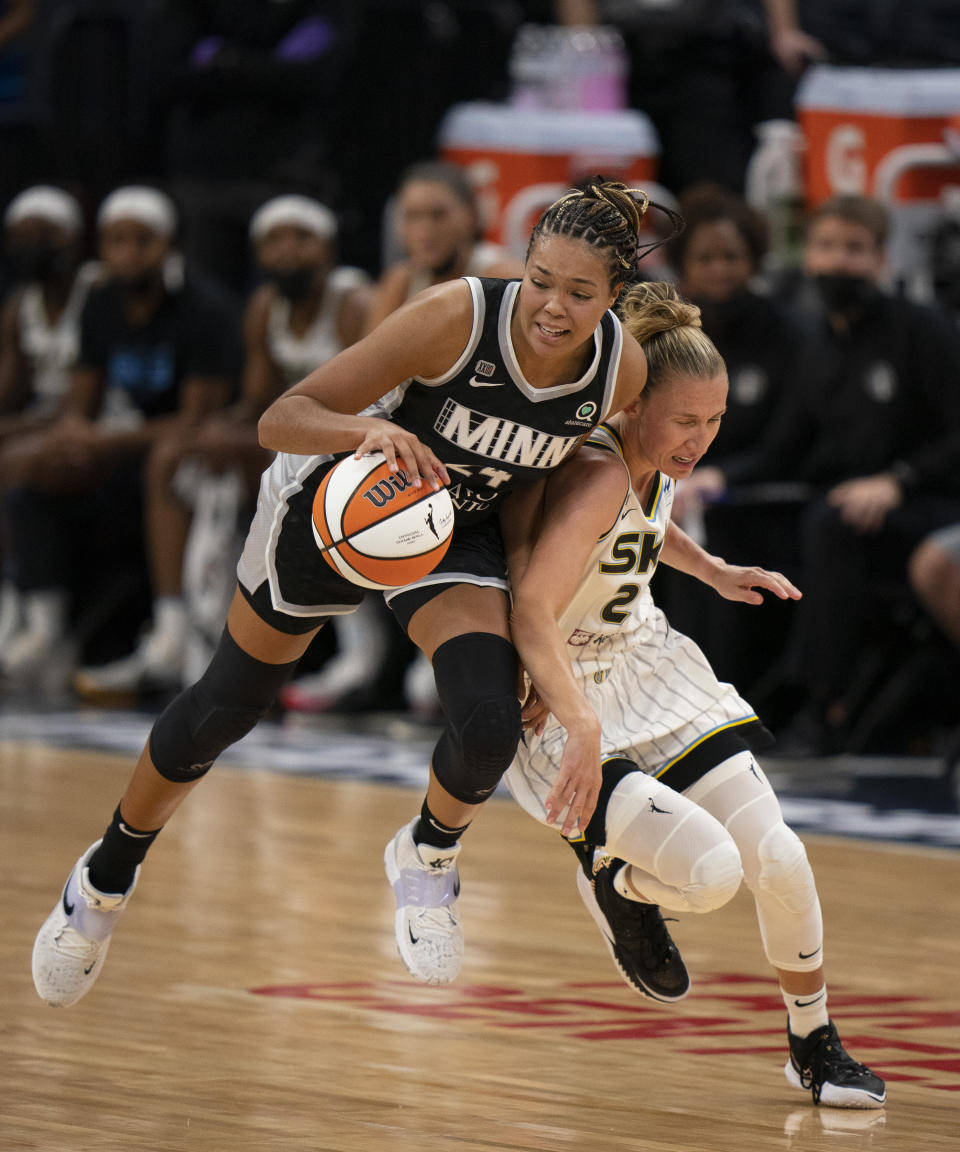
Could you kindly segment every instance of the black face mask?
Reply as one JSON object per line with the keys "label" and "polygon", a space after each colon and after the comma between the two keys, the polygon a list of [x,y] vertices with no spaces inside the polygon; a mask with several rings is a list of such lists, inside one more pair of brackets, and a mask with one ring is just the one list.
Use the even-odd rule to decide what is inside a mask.
{"label": "black face mask", "polygon": [[6,251],[6,269],[12,281],[22,283],[51,283],[67,278],[72,266],[72,254],[70,248],[41,241],[19,241],[8,245]]}
{"label": "black face mask", "polygon": [[859,311],[879,294],[876,285],[864,277],[841,274],[822,274],[814,277],[814,282],[820,297],[829,313],[849,313]]}
{"label": "black face mask", "polygon": [[163,287],[163,272],[159,269],[152,269],[129,276],[118,276],[114,278],[126,294],[135,297],[146,296],[152,293],[158,286]]}
{"label": "black face mask", "polygon": [[278,293],[290,302],[295,302],[305,299],[314,288],[316,269],[310,265],[286,271],[272,270],[266,274],[266,279],[275,285]]}
{"label": "black face mask", "polygon": [[748,316],[753,297],[746,289],[737,291],[725,300],[694,299],[701,311],[701,321],[703,329],[709,336],[724,334],[743,321]]}

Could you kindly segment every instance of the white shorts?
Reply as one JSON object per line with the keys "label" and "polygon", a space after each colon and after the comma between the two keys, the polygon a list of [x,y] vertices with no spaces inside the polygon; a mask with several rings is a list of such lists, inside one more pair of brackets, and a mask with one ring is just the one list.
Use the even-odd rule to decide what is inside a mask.
{"label": "white shorts", "polygon": [[[602,725],[601,749],[603,758],[625,757],[647,774],[662,776],[680,759],[725,730],[758,728],[757,715],[732,685],[718,681],[703,653],[692,640],[671,628],[661,610],[655,608],[633,649],[618,655],[609,671],[580,678],[583,691]],[[557,779],[567,732],[551,715],[542,736],[526,731],[515,757],[503,780],[518,803],[535,818],[546,823],[545,801]]]}

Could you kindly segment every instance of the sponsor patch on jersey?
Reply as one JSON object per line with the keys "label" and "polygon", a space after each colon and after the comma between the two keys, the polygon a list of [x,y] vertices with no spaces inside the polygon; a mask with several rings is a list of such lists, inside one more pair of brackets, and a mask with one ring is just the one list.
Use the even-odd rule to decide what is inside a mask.
{"label": "sponsor patch on jersey", "polygon": [[598,410],[598,406],[595,402],[589,401],[581,404],[577,410],[574,417],[564,421],[565,425],[584,428],[593,428]]}
{"label": "sponsor patch on jersey", "polygon": [[489,377],[493,375],[496,369],[496,364],[481,359],[477,361],[474,367],[474,373],[480,376]]}
{"label": "sponsor patch on jersey", "polygon": [[594,633],[579,629],[575,629],[568,639],[567,644],[574,646],[584,646],[590,643]]}

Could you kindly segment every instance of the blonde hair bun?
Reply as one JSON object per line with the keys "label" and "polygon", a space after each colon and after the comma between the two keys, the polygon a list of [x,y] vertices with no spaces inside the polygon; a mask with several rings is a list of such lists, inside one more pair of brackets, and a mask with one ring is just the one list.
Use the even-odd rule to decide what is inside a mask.
{"label": "blonde hair bun", "polygon": [[658,333],[682,327],[701,327],[701,316],[699,307],[681,298],[673,284],[666,282],[640,282],[631,286],[621,300],[619,308],[623,321],[633,336],[642,344]]}

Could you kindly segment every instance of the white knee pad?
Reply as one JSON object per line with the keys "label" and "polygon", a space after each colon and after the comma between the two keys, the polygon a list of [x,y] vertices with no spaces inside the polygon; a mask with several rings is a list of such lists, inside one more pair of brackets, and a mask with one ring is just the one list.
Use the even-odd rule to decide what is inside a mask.
{"label": "white knee pad", "polygon": [[730,834],[707,812],[655,779],[633,772],[614,788],[607,810],[607,850],[630,864],[623,874],[624,894],[640,896],[672,911],[699,913],[722,907],[736,893],[743,875],[739,851]]}
{"label": "white knee pad", "polygon": [[814,879],[803,844],[792,830],[781,822],[767,830],[758,847],[760,870],[757,884],[754,890],[760,928],[767,957],[775,967],[791,971],[814,971],[823,963],[823,936],[821,911]]}
{"label": "white knee pad", "polygon": [[736,893],[744,876],[739,852],[732,839],[716,845],[698,859],[692,869],[689,883],[681,887],[680,892],[686,899],[691,910],[699,913],[712,911],[725,905]]}
{"label": "white knee pad", "polygon": [[686,792],[723,823],[739,848],[745,880],[755,899],[760,930],[767,958],[777,968],[793,971],[815,971],[822,962],[822,918],[814,879],[802,842],[783,821],[779,803],[766,778],[749,753],[741,753],[723,763]]}
{"label": "white knee pad", "polygon": [[617,879],[617,888],[623,894],[655,903],[670,911],[699,914],[719,909],[733,897],[738,889],[743,875],[739,853],[732,841],[728,840],[709,849],[687,868],[689,878],[677,883],[655,876],[633,864],[628,864],[621,874]]}
{"label": "white knee pad", "polygon": [[800,914],[804,912],[818,899],[813,876],[803,844],[794,832],[781,821],[766,832],[760,841],[757,850],[760,867],[758,880],[759,888],[777,899],[787,912]]}

